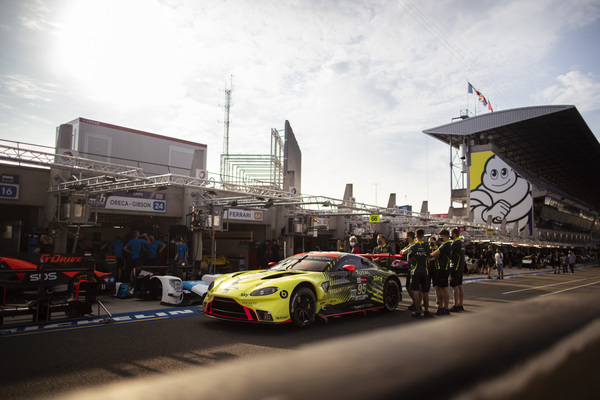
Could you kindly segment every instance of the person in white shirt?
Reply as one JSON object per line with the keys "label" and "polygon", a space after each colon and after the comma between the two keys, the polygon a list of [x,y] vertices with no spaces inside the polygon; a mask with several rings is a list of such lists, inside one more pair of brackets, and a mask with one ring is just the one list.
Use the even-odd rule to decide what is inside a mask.
{"label": "person in white shirt", "polygon": [[498,275],[497,279],[504,279],[503,266],[503,255],[499,247],[496,251],[495,256],[495,262]]}

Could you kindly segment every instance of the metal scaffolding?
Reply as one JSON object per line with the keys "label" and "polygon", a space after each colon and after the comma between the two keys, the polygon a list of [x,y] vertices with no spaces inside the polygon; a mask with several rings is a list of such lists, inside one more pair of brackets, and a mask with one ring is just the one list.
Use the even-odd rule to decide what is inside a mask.
{"label": "metal scaffolding", "polygon": [[222,181],[228,184],[258,187],[276,190],[282,190],[285,175],[284,170],[284,143],[277,129],[271,129],[271,153],[267,155],[233,154],[221,154],[221,160],[222,170],[221,177]]}
{"label": "metal scaffolding", "polygon": [[[57,175],[57,182],[49,187],[49,193],[73,197],[72,194],[89,199],[100,195],[118,191],[154,190],[158,191],[173,187],[194,189],[191,194],[194,199],[190,204],[195,208],[205,208],[219,206],[227,208],[267,209],[273,207],[285,207],[285,217],[344,217],[362,224],[368,223],[371,215],[379,215],[382,222],[396,229],[451,227],[461,226],[467,229],[471,240],[492,241],[511,243],[517,241],[530,245],[547,246],[564,246],[564,243],[514,235],[489,225],[473,223],[465,219],[436,217],[429,214],[376,206],[322,196],[296,195],[280,189],[283,185],[282,141],[277,132],[273,130],[272,158],[257,159],[250,156],[240,157],[239,164],[231,162],[230,166],[245,166],[255,176],[233,179],[229,176],[208,180],[173,174],[146,176],[143,169],[37,150],[34,145],[10,145],[0,139],[0,161],[8,164],[65,169],[73,174],[67,179]],[[255,178],[267,168],[269,180],[263,181]],[[254,165],[251,160],[260,161]]]}

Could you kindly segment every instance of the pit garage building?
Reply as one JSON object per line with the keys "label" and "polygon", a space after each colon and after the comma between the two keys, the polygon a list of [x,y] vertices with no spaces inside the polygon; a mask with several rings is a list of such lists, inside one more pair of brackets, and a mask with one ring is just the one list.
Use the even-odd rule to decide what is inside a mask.
{"label": "pit garage building", "polygon": [[[460,227],[468,241],[485,241],[529,246],[595,249],[600,238],[599,167],[594,162],[600,155],[600,145],[574,106],[538,106],[495,112],[428,129],[423,132],[448,144],[451,163],[459,172],[451,171],[452,197],[448,215],[430,215],[425,201],[419,212],[399,208],[392,193],[386,208],[356,202],[349,182],[342,199],[303,194],[301,183],[301,150],[288,120],[281,135],[277,129],[271,129],[271,153],[262,155],[222,155],[222,174],[206,171],[207,149],[205,145],[82,118],[58,126],[55,148],[0,140],[0,223],[2,234],[0,249],[3,253],[31,252],[43,232],[52,235],[56,252],[101,251],[103,245],[119,236],[126,240],[133,230],[148,233],[169,244],[164,261],[173,256],[175,237],[185,237],[191,248],[191,260],[199,263],[203,256],[218,254],[228,256],[232,268],[257,268],[265,265],[261,246],[268,240],[278,240],[284,257],[303,250],[346,250],[348,235],[358,235],[363,250],[372,248],[377,233],[384,233],[397,251],[407,231],[422,226],[431,234],[443,227]],[[496,182],[507,180],[506,190],[497,190],[489,183],[494,175]]]}

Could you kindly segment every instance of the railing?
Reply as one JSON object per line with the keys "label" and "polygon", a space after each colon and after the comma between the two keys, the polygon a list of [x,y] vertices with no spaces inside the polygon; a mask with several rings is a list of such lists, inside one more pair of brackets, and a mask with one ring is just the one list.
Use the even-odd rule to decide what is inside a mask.
{"label": "railing", "polygon": [[[133,380],[101,388],[96,387],[69,395],[60,394],[60,399],[115,400],[149,400],[166,398],[227,400],[248,399],[457,399],[556,398],[556,390],[566,385],[570,398],[593,398],[597,392],[597,355],[600,348],[600,291],[589,295],[569,296],[556,296],[499,306],[474,314],[461,314],[459,318],[449,318],[379,330],[363,335],[337,338],[278,355],[190,370],[176,375]],[[565,376],[590,378],[570,381]]]}

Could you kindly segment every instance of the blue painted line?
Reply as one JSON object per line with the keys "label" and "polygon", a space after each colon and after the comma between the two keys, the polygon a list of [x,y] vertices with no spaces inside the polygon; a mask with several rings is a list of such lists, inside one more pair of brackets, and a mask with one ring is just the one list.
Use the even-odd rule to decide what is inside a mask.
{"label": "blue painted line", "polygon": [[77,319],[73,320],[64,320],[39,324],[22,325],[13,327],[5,327],[1,329],[0,339],[8,337],[57,332],[70,330],[96,328],[102,326],[106,326],[145,322],[151,321],[199,316],[199,311],[203,308],[200,306],[187,306],[189,307],[168,308],[164,309],[131,312],[125,313],[113,314],[113,320],[109,321],[110,316],[98,316],[90,318]]}

